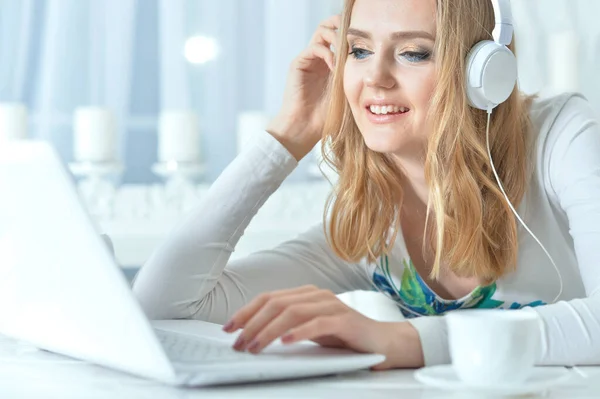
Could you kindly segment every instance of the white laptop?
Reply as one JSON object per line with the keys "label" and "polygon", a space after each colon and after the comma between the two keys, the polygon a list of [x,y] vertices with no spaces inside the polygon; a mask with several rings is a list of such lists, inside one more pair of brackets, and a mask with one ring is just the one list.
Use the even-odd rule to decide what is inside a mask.
{"label": "white laptop", "polygon": [[365,369],[383,361],[385,356],[376,354],[360,354],[349,351],[322,348],[310,343],[287,346],[273,345],[260,355],[235,352],[219,327],[211,323],[191,322],[186,331],[175,332],[164,329],[165,322],[149,322],[134,296],[127,281],[83,206],[70,175],[51,146],[44,142],[16,141],[2,144],[0,150],[0,333],[50,351],[172,385],[196,386],[317,376]]}

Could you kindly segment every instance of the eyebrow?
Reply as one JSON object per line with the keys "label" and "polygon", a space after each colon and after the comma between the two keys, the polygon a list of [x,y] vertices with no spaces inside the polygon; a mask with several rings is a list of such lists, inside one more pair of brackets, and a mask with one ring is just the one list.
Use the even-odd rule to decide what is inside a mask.
{"label": "eyebrow", "polygon": [[[424,31],[401,31],[399,32],[395,32],[390,35],[391,38],[395,40],[422,38],[431,40],[435,41],[433,35],[428,32]],[[359,30],[352,28],[348,28],[347,34],[367,39],[371,39],[370,33]]]}

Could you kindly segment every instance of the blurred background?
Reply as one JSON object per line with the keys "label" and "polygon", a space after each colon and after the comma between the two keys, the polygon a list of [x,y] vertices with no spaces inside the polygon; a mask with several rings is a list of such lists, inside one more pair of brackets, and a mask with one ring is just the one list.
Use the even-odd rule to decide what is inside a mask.
{"label": "blurred background", "polygon": [[236,154],[236,124],[241,112],[255,110],[270,116],[278,111],[289,62],[305,46],[321,20],[341,10],[340,0],[0,0],[0,102],[21,102],[27,105],[30,115],[29,136],[53,141],[65,161],[73,161],[74,113],[77,107],[88,106],[107,107],[116,117],[118,158],[125,164],[123,183],[152,183],[159,179],[150,169],[157,159],[159,116],[162,111],[192,111],[197,114],[201,130],[200,153],[206,167],[206,180],[214,180]]}
{"label": "blurred background", "polygon": [[[78,179],[80,189],[101,229],[112,236],[121,265],[139,266],[169,228],[190,208],[256,131],[279,109],[289,63],[305,46],[320,21],[341,10],[342,0],[0,0],[0,134],[50,141]],[[512,0],[522,91],[548,96],[565,91],[582,91],[600,112],[600,0]],[[287,186],[271,200],[253,223],[256,239],[237,251],[238,255],[276,243],[320,219],[329,185],[315,169],[317,154],[311,154],[292,175]]]}

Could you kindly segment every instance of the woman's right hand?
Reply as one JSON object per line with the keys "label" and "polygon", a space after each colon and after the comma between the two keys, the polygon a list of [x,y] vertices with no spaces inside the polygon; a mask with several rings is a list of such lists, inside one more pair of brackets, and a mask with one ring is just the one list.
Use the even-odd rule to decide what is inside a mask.
{"label": "woman's right hand", "polygon": [[322,22],[314,34],[308,47],[291,63],[284,94],[282,107],[279,113],[269,124],[267,131],[281,142],[298,161],[308,154],[321,138],[326,112],[325,95],[329,76],[334,67],[334,55],[330,48],[332,46],[337,49],[337,34],[341,21],[341,16],[336,15]]}

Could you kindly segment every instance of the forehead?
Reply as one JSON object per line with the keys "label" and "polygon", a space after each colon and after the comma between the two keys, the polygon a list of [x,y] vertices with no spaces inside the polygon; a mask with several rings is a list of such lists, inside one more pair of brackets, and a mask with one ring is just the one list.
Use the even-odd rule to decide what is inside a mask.
{"label": "forehead", "polygon": [[436,23],[435,15],[436,13],[436,4],[435,0],[356,0],[352,10],[351,21],[350,27],[370,32],[375,36],[382,35],[388,35],[392,32],[400,31],[423,30],[435,35]]}

